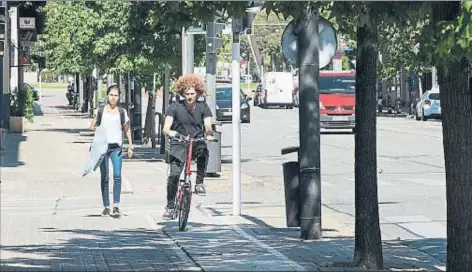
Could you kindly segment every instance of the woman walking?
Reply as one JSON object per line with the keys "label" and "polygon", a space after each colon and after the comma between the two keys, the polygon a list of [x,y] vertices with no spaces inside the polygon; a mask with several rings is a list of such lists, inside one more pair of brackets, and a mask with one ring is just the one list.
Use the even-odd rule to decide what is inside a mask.
{"label": "woman walking", "polygon": [[[107,90],[107,103],[104,107],[100,107],[96,118],[93,120],[90,128],[94,130],[100,125],[103,130],[105,139],[107,139],[108,147],[103,160],[100,166],[101,178],[101,189],[104,208],[101,216],[111,216],[115,218],[121,218],[121,213],[118,206],[120,202],[122,178],[121,179],[122,165],[122,156],[123,134],[126,134],[129,143],[128,152],[128,157],[132,157],[134,148],[132,142],[129,119],[126,110],[118,106],[120,95],[120,90],[117,85],[112,85]],[[109,162],[111,159],[113,170],[113,211],[110,210],[109,187]]]}

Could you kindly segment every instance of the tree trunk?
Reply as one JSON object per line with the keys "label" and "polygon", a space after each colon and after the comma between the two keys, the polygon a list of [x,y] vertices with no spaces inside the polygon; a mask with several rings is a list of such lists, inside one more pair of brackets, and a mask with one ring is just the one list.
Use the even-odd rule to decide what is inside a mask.
{"label": "tree trunk", "polygon": [[89,90],[89,98],[88,113],[88,117],[91,118],[93,117],[94,101],[95,100],[94,97],[95,91],[93,83],[94,78],[91,76],[89,76],[87,82],[87,83]]}
{"label": "tree trunk", "polygon": [[383,259],[379,217],[377,179],[376,128],[376,67],[378,55],[377,42],[377,26],[373,22],[369,22],[363,26],[358,26],[357,31],[357,44],[356,83],[356,114],[355,119],[356,123],[355,144],[355,238],[354,265],[372,269],[383,269]]}
{"label": "tree trunk", "polygon": [[465,60],[461,62],[452,61],[443,66],[438,68],[438,79],[441,92],[441,98],[444,158],[445,158],[447,215],[447,271],[472,271],[472,148],[472,93],[469,87],[468,76]]}
{"label": "tree trunk", "polygon": [[[460,61],[446,59],[444,64],[437,66],[438,82],[441,94],[443,142],[446,178],[447,226],[447,271],[472,271],[472,141],[472,91],[470,85],[468,70],[471,64],[465,58]],[[456,1],[452,2],[435,2],[433,6],[433,24],[442,21],[455,21],[460,10],[461,2]],[[441,33],[437,29],[435,33]]]}

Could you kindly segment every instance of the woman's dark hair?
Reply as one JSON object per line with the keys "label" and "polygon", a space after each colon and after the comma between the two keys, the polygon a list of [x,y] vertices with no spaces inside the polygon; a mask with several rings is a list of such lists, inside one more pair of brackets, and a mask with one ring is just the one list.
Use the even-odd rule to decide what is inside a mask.
{"label": "woman's dark hair", "polygon": [[106,95],[107,93],[107,95],[111,92],[109,91],[116,90],[117,90],[119,95],[121,95],[121,91],[119,87],[115,84],[114,85],[110,85],[107,89]]}

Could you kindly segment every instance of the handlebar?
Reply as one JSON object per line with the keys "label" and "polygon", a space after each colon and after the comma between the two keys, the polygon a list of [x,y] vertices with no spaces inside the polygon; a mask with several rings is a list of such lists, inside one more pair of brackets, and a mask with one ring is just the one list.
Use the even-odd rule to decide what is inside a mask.
{"label": "handlebar", "polygon": [[[171,138],[172,139],[176,140],[176,141],[188,143],[190,140],[190,136],[185,136],[179,133],[177,133],[176,136]],[[207,137],[196,137],[198,138],[193,138],[193,142],[218,142],[217,138],[210,141],[205,138]]]}

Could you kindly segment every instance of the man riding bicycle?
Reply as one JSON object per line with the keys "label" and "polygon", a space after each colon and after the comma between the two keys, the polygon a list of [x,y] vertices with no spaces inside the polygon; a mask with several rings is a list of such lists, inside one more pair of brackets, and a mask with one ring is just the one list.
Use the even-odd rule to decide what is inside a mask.
{"label": "man riding bicycle", "polygon": [[[206,103],[198,101],[198,98],[204,95],[205,90],[204,81],[197,76],[192,74],[188,74],[180,77],[176,84],[176,91],[178,95],[184,98],[182,101],[179,97],[169,107],[167,111],[163,129],[163,133],[171,138],[170,141],[169,160],[170,172],[167,183],[167,204],[165,212],[163,216],[164,219],[171,219],[175,208],[175,200],[178,189],[179,181],[180,176],[183,170],[187,154],[186,144],[181,142],[171,140],[178,134],[195,138],[205,136],[209,141],[213,140],[212,118],[213,116],[209,107]],[[197,170],[195,192],[199,195],[205,195],[206,191],[203,182],[206,170],[209,154],[207,146],[205,142],[199,142],[194,144],[192,157],[196,158]]]}

